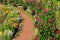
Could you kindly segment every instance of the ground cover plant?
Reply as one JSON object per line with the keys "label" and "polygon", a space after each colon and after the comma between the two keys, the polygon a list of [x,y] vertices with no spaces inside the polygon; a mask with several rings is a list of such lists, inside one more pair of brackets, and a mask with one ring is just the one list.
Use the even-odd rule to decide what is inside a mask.
{"label": "ground cover plant", "polygon": [[12,37],[15,31],[15,28],[18,28],[19,24],[20,16],[17,10],[15,10],[17,9],[10,6],[2,5],[0,5],[0,40],[11,40]]}

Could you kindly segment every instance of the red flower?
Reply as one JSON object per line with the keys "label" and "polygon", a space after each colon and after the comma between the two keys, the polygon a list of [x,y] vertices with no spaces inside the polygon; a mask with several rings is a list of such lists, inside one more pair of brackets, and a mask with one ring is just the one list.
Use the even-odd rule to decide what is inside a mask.
{"label": "red flower", "polygon": [[45,13],[49,12],[48,11],[48,8],[46,8],[42,11]]}
{"label": "red flower", "polygon": [[35,10],[32,10],[33,13]]}
{"label": "red flower", "polygon": [[37,15],[40,16],[40,13]]}
{"label": "red flower", "polygon": [[34,5],[39,6],[40,2],[35,2]]}
{"label": "red flower", "polygon": [[35,21],[39,21],[39,18],[35,18]]}
{"label": "red flower", "polygon": [[60,30],[59,30],[55,33],[60,33]]}
{"label": "red flower", "polygon": [[38,28],[38,26],[35,27]]}
{"label": "red flower", "polygon": [[37,6],[40,2],[36,2]]}
{"label": "red flower", "polygon": [[42,6],[39,6],[39,8],[42,8]]}
{"label": "red flower", "polygon": [[60,40],[60,38],[58,39]]}
{"label": "red flower", "polygon": [[50,40],[54,40],[51,36],[50,39]]}
{"label": "red flower", "polygon": [[36,36],[32,39],[34,40],[38,40],[38,35],[34,35]]}
{"label": "red flower", "polygon": [[48,21],[48,23],[51,23],[52,22],[49,18]]}

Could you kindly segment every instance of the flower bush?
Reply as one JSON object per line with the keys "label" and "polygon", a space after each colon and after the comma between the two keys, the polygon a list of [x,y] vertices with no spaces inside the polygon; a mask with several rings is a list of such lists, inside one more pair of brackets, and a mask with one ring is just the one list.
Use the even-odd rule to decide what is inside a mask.
{"label": "flower bush", "polygon": [[[35,12],[35,20],[36,22],[35,25],[36,23],[35,28],[37,28],[38,32],[39,33],[36,33],[34,38],[32,39],[37,40],[59,40],[60,38],[60,25],[59,20],[60,22],[59,18],[59,14],[60,16],[59,12],[58,8],[59,10],[59,8],[57,4],[57,0],[40,0],[40,2],[34,1],[29,2],[28,6],[27,4],[28,9],[33,10],[34,8]],[[58,4],[59,4],[59,3],[58,2]],[[31,12],[32,12],[32,11],[31,10]],[[40,20],[37,20],[38,19]],[[37,36],[38,36],[38,37],[37,38]]]}
{"label": "flower bush", "polygon": [[20,16],[17,10],[15,10],[17,9],[10,6],[2,5],[0,5],[0,40],[11,40],[12,37],[14,32],[15,32],[15,28],[18,28],[19,24]]}
{"label": "flower bush", "polygon": [[[60,29],[59,28],[57,28],[59,24],[58,23],[59,22],[59,18],[54,17],[57,15],[58,16],[59,15],[59,12],[58,13],[56,13],[56,10],[58,10],[58,9],[56,9],[57,5],[55,4],[57,1],[48,1],[46,2],[44,1],[44,2],[41,1],[42,3],[40,3],[42,7],[42,8],[39,10],[40,11],[40,14],[41,16],[38,17],[40,22],[39,22],[39,26],[38,27],[40,27],[38,29],[39,32],[38,32],[39,34],[38,34],[38,39],[37,40],[59,40],[60,37]],[[52,5],[53,5],[53,6]],[[39,13],[39,12],[38,13]],[[55,13],[56,13],[56,14]],[[58,14],[58,15],[57,14]],[[57,22],[56,21],[57,21]],[[58,24],[58,25],[57,24]],[[58,31],[58,32],[57,31]]]}

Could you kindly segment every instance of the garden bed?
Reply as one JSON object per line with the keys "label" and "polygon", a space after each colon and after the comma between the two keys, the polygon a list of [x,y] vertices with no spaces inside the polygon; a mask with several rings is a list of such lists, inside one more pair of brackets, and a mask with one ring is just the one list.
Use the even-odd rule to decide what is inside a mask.
{"label": "garden bed", "polygon": [[17,10],[15,10],[17,9],[11,6],[5,5],[1,5],[0,3],[0,40],[11,40],[14,35],[12,34],[14,34],[16,30],[19,30],[17,29],[21,26],[19,26],[20,22],[19,23],[20,19],[20,16]]}
{"label": "garden bed", "polygon": [[[48,1],[44,0],[44,1],[41,0],[40,2],[34,1],[32,1],[25,5],[25,6],[29,8],[26,10],[30,12],[30,14],[35,13],[35,15],[31,15],[37,20],[34,21],[36,21],[35,24],[36,24],[35,27],[35,31],[33,31],[37,33],[35,34],[34,32],[35,36],[33,39],[36,40],[60,40],[60,17],[59,19],[60,15],[59,12],[60,14],[59,9],[60,11],[60,6],[57,6],[60,4],[57,0],[46,0]],[[58,4],[56,3],[58,2]],[[36,17],[34,17],[34,16],[35,16]]]}
{"label": "garden bed", "polygon": [[[37,33],[34,33],[35,34],[35,37],[33,38],[34,40],[60,40],[60,14],[59,14],[60,12],[59,12],[60,11],[60,5],[59,6],[60,2],[58,2],[58,4],[57,4],[57,0],[40,0],[40,2],[34,1],[33,0],[30,1],[27,1],[27,2],[25,1],[25,2],[22,1],[20,3],[17,4],[20,4],[20,6],[22,6],[23,9],[22,10],[26,11],[26,15],[27,15],[31,17],[32,16],[35,19],[35,21],[33,20],[33,23],[36,23],[34,24],[35,26],[33,31]],[[1,23],[1,28],[0,28],[1,29],[1,33],[0,34],[1,34],[1,38],[2,38],[1,40],[3,39],[3,36],[7,38],[7,40],[9,40],[9,39],[12,36],[8,35],[6,36],[6,34],[8,34],[8,31],[10,32],[10,31],[14,33],[14,29],[15,29],[15,27],[17,27],[17,26],[13,25],[14,23],[17,23],[16,25],[18,25],[18,22],[19,20],[15,19],[15,17],[19,18],[19,16],[15,15],[16,13],[15,12],[16,12],[14,7],[14,9],[13,8],[10,8],[10,7],[5,10],[8,10],[8,11],[5,11],[8,12],[8,14],[7,13],[5,14],[5,12],[4,12],[4,16],[2,14],[0,15],[3,18],[0,20],[1,22],[0,23]],[[6,8],[6,6],[3,7],[3,5],[2,5],[2,8],[0,8],[0,9],[3,9],[3,11],[4,11],[4,8]],[[13,18],[11,18],[12,15],[15,15],[15,16],[13,16]],[[31,14],[34,14],[34,15],[31,15]],[[17,20],[17,21],[14,21],[14,20]],[[29,13],[28,15],[27,12]],[[24,8],[23,6],[25,6]],[[6,34],[4,32],[6,32]],[[4,36],[3,34],[5,34]],[[21,3],[23,3],[21,4]],[[26,3],[24,4],[24,3]],[[14,13],[12,14],[12,13]],[[4,26],[2,27],[2,26]],[[4,31],[4,30],[6,30]],[[16,2],[15,3],[16,3]],[[27,8],[26,8],[27,7]],[[8,10],[9,9],[9,10]],[[12,11],[11,11],[12,10]],[[26,10],[27,10],[27,11]],[[18,13],[17,13],[18,14]],[[35,14],[34,13],[35,13]],[[2,15],[2,16],[1,15]],[[31,16],[30,16],[31,15]],[[11,19],[10,18],[11,18]],[[5,21],[4,20],[5,20]],[[3,33],[3,34],[2,34]]]}

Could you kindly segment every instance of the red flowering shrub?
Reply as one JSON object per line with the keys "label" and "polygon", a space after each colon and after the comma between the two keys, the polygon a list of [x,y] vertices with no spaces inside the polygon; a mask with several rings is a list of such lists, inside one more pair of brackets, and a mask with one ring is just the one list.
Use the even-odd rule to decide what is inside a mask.
{"label": "red flowering shrub", "polygon": [[48,8],[44,8],[43,12],[46,13],[50,10]]}
{"label": "red flowering shrub", "polygon": [[52,22],[49,18],[48,21],[48,23],[51,23]]}

